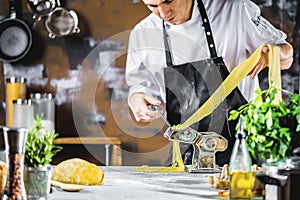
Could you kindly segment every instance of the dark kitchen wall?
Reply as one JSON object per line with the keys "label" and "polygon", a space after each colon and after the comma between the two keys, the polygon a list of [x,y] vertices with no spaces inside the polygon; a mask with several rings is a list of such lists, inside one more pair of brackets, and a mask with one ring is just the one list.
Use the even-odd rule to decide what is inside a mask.
{"label": "dark kitchen wall", "polygon": [[[139,124],[135,123],[128,109],[126,97],[128,89],[124,81],[124,72],[128,34],[131,28],[149,12],[142,2],[137,0],[66,0],[61,2],[65,9],[74,10],[78,17],[80,32],[68,36],[49,39],[48,32],[45,27],[45,18],[39,21],[33,20],[33,13],[27,8],[26,1],[22,1],[23,19],[32,28],[33,36],[33,47],[25,58],[16,63],[4,63],[0,61],[0,101],[5,101],[5,77],[14,76],[23,76],[27,78],[27,96],[34,92],[52,92],[56,97],[56,120],[55,127],[60,137],[99,136],[118,137],[122,141],[123,165],[139,165],[143,164],[156,165],[162,164],[169,151],[170,142],[161,136],[161,131],[163,123],[160,119],[148,124]],[[284,1],[255,1],[261,7],[263,15],[279,28],[285,31],[288,35],[288,39],[295,48],[295,61],[291,69],[283,73],[283,87],[293,92],[299,91],[299,67],[298,63],[299,42],[298,38],[300,11],[298,1],[292,0]],[[81,157],[98,164],[104,164],[105,150],[104,146],[91,146],[69,145],[64,146],[64,150],[55,157],[54,164],[71,157]],[[8,0],[0,0],[0,15],[3,19],[8,16]],[[264,72],[260,76],[262,86],[266,87],[266,78]],[[4,124],[4,109],[1,105],[0,123]]]}
{"label": "dark kitchen wall", "polygon": [[[141,1],[127,0],[68,0],[60,2],[65,9],[76,11],[80,32],[67,36],[50,39],[45,24],[47,18],[43,17],[40,21],[33,19],[33,13],[28,7],[26,1],[22,1],[23,20],[31,27],[33,34],[33,44],[31,50],[23,59],[14,63],[0,62],[0,94],[1,102],[5,101],[5,78],[12,76],[23,76],[27,78],[27,98],[30,93],[41,92],[49,92],[54,94],[56,98],[55,123],[55,128],[60,137],[97,136],[118,137],[122,142],[123,165],[154,164],[160,164],[169,151],[168,147],[169,141],[162,137],[159,132],[163,124],[160,119],[150,124],[136,124],[132,119],[127,106],[126,99],[128,89],[124,84],[124,72],[127,42],[130,29],[149,12]],[[89,145],[84,147],[80,145],[64,145],[64,150],[55,157],[54,164],[71,157],[81,157],[97,164],[103,164],[105,159],[105,145]],[[0,0],[0,18],[5,18],[9,15],[8,0]],[[4,118],[3,106],[1,106],[1,124],[4,124]]]}

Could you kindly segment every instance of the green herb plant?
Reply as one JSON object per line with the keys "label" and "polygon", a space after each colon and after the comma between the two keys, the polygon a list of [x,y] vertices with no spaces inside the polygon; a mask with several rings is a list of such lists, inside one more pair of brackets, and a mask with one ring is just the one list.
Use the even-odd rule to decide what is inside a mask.
{"label": "green herb plant", "polygon": [[51,163],[53,156],[55,156],[60,150],[61,152],[62,147],[54,143],[55,138],[57,138],[59,134],[54,132],[56,131],[46,131],[43,126],[42,121],[42,117],[36,116],[36,119],[34,125],[29,129],[25,148],[25,156],[24,163],[26,167],[30,167],[37,168],[44,166],[45,166]]}
{"label": "green herb plant", "polygon": [[[248,148],[251,155],[255,158],[259,158],[268,161],[278,160],[285,157],[289,156],[291,149],[292,130],[287,125],[291,119],[296,121],[296,132],[300,132],[300,95],[295,93],[289,93],[290,97],[288,103],[282,100],[279,104],[272,103],[278,90],[274,88],[270,88],[262,92],[259,88],[256,92],[257,96],[255,100],[243,105],[236,110],[232,110],[230,113],[229,120],[234,120],[242,116],[244,120],[244,128],[248,135],[246,139],[248,144]],[[238,123],[237,128],[240,127]]]}

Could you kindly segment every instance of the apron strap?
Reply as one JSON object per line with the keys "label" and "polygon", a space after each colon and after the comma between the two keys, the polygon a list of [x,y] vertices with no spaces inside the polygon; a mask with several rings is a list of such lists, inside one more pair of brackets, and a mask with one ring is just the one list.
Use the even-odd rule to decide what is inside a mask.
{"label": "apron strap", "polygon": [[[204,27],[206,37],[209,51],[210,51],[210,54],[211,58],[217,58],[218,56],[215,47],[215,45],[212,32],[207,14],[203,3],[202,0],[197,0],[198,4],[198,6],[201,16],[203,22],[202,26]],[[171,54],[170,49],[167,38],[168,36],[166,31],[165,22],[166,21],[162,20],[163,28],[163,34],[165,49],[166,58],[166,62],[167,66],[173,66]]]}
{"label": "apron strap", "polygon": [[168,35],[167,35],[165,26],[165,22],[166,21],[162,20],[163,28],[163,35],[165,48],[166,50],[165,49],[166,59],[166,63],[168,67],[169,67],[173,66],[171,54],[169,45],[168,42],[168,38],[167,40]]}
{"label": "apron strap", "polygon": [[211,28],[207,14],[203,3],[202,0],[197,0],[198,4],[198,8],[199,8],[201,16],[203,22],[202,26],[204,27],[205,31],[206,39],[207,37],[208,47],[210,52],[211,58],[215,58],[218,57],[217,54],[215,47],[215,45]]}

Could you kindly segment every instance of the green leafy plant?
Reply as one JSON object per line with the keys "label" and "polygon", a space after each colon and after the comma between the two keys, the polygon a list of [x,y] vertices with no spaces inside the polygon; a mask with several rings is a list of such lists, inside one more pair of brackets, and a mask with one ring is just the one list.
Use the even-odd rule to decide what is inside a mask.
{"label": "green leafy plant", "polygon": [[299,106],[300,102],[300,94],[298,94],[294,93],[294,95],[293,93],[289,99],[289,102],[287,106],[287,107],[291,112],[291,116],[295,118],[297,126],[296,128],[296,132],[300,132],[300,104]]}
{"label": "green leafy plant", "polygon": [[34,125],[29,129],[25,148],[25,156],[24,163],[26,167],[31,167],[36,168],[44,166],[50,164],[52,160],[53,156],[55,156],[60,150],[61,152],[62,147],[54,143],[54,139],[57,138],[58,134],[53,131],[46,131],[43,126],[41,117],[37,116]]}
{"label": "green leafy plant", "polygon": [[[266,161],[269,159],[276,160],[289,156],[292,147],[291,143],[293,132],[299,132],[300,128],[300,95],[295,93],[289,93],[290,97],[288,103],[282,101],[278,104],[272,103],[278,90],[274,88],[270,88],[264,91],[256,90],[257,96],[255,100],[243,105],[236,110],[232,110],[230,113],[229,120],[234,120],[243,115],[244,121],[244,128],[248,135],[246,139],[248,144],[249,151],[254,158],[260,158]],[[292,119],[296,121],[296,127],[294,131],[288,125]]]}

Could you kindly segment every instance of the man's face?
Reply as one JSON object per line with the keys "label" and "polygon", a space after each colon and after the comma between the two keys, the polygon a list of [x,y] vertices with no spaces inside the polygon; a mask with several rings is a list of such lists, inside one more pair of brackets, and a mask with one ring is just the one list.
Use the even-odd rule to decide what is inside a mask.
{"label": "man's face", "polygon": [[172,24],[176,25],[181,24],[185,22],[190,19],[192,11],[193,0],[143,0],[144,4],[154,13],[159,17]]}

